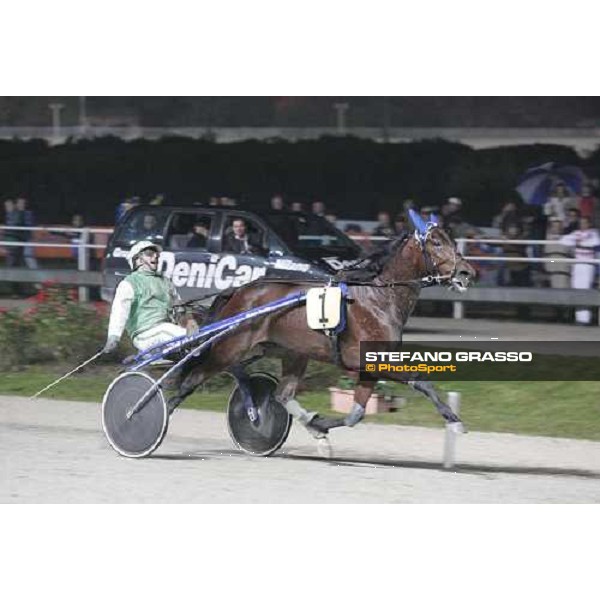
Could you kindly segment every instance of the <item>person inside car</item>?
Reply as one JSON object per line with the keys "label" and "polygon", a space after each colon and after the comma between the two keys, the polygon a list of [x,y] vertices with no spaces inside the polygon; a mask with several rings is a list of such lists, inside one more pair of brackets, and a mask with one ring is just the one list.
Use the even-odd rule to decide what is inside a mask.
{"label": "person inside car", "polygon": [[194,223],[190,237],[187,243],[187,248],[206,248],[208,237],[208,227],[206,222],[199,220]]}
{"label": "person inside car", "polygon": [[156,216],[153,214],[145,214],[143,220],[142,225],[141,236],[149,238],[158,236],[162,235],[162,231],[160,227],[158,227],[158,222]]}
{"label": "person inside car", "polygon": [[227,232],[223,239],[223,251],[238,254],[263,254],[264,250],[261,245],[258,236],[248,232],[246,222],[241,218],[235,218],[232,223],[231,231]]}

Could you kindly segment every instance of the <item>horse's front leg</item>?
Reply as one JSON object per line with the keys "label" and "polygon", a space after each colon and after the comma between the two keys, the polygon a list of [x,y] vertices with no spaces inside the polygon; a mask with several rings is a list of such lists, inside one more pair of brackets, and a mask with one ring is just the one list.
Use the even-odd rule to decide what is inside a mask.
{"label": "horse's front leg", "polygon": [[430,381],[418,379],[406,381],[402,382],[408,384],[412,388],[428,397],[433,403],[439,413],[448,424],[457,424],[463,433],[465,430],[461,420],[452,410],[448,405],[441,400],[434,386]]}

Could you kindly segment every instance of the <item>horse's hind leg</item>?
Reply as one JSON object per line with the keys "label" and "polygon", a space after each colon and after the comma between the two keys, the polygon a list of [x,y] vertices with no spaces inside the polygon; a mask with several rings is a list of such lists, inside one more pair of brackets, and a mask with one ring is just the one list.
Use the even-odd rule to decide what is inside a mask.
{"label": "horse's hind leg", "polygon": [[350,413],[344,418],[338,418],[322,417],[318,415],[310,422],[310,426],[326,434],[330,429],[342,426],[354,427],[357,424],[364,418],[366,405],[373,391],[376,381],[359,381],[355,389],[354,396],[354,404]]}
{"label": "horse's hind leg", "polygon": [[168,406],[170,414],[190,395],[195,391],[202,382],[208,378],[201,368],[193,368],[183,371],[179,376],[179,385],[175,395],[168,400]]}
{"label": "horse's hind leg", "polygon": [[320,418],[317,412],[310,412],[305,409],[295,397],[298,385],[305,373],[308,363],[308,358],[299,354],[287,352],[282,357],[282,377],[280,382],[276,391],[276,397],[278,401],[282,403],[290,415],[303,425],[314,438],[321,439],[326,437],[327,429],[313,425]]}
{"label": "horse's hind leg", "polygon": [[307,411],[295,398],[298,385],[305,373],[308,363],[308,358],[297,354],[287,353],[282,356],[282,376],[276,391],[276,399],[283,404],[289,414],[306,427],[309,423],[317,414],[317,413]]}

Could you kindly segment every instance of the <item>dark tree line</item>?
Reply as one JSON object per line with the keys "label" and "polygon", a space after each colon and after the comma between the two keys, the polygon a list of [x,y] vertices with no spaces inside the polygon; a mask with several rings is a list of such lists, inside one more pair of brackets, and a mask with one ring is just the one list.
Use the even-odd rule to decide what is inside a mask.
{"label": "dark tree line", "polygon": [[378,210],[398,211],[409,197],[421,205],[437,205],[451,195],[464,199],[464,216],[473,223],[486,224],[507,199],[516,199],[514,189],[519,177],[527,168],[551,161],[582,166],[591,178],[596,178],[600,170],[600,150],[584,161],[570,147],[551,145],[533,145],[474,150],[467,146],[442,140],[395,144],[381,144],[367,140],[333,137],[312,141],[289,142],[278,140],[266,142],[250,141],[228,144],[185,138],[170,138],[157,141],[138,140],[128,142],[114,138],[80,141],[52,147],[41,141],[0,141],[0,194],[5,198],[27,195],[41,222],[66,222],[73,212],[82,212],[89,223],[112,224],[117,203],[126,197],[135,195],[148,199],[158,193],[164,193],[171,204],[190,205],[195,202],[206,202],[211,195],[235,197],[246,207],[263,208],[274,193],[282,193],[290,200],[323,200],[340,216],[352,218],[372,218]]}

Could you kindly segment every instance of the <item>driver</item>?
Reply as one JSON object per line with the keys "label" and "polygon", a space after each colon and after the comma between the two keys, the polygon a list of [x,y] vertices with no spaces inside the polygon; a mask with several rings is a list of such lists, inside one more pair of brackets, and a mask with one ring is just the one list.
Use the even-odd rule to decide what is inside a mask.
{"label": "driver", "polygon": [[103,352],[110,353],[116,349],[124,329],[126,329],[134,346],[139,350],[144,350],[157,344],[166,342],[187,334],[186,329],[173,323],[170,317],[174,306],[182,303],[180,297],[171,281],[158,272],[158,261],[161,248],[151,241],[145,240],[137,243],[129,250],[127,260],[132,271],[117,287],[111,310],[107,339]]}

